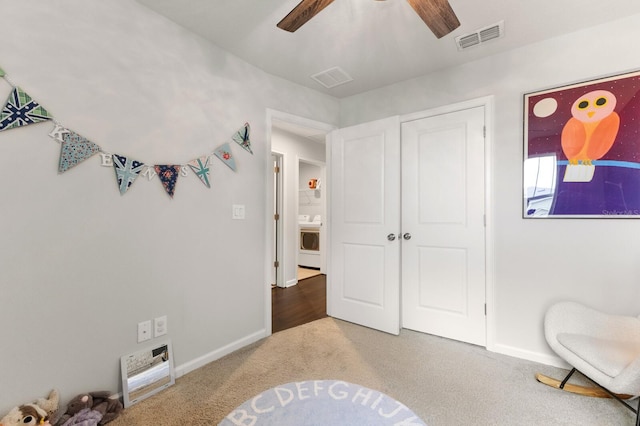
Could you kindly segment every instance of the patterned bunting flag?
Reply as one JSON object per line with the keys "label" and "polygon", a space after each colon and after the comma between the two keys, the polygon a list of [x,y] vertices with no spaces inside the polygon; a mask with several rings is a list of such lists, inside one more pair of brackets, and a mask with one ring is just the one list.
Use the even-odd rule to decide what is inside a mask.
{"label": "patterned bunting flag", "polygon": [[[0,111],[0,131],[28,125],[52,119],[56,126],[48,135],[61,143],[59,163],[59,172],[63,173],[98,153],[102,152],[99,146],[86,138],[60,125],[48,111],[12,82],[1,67],[0,78],[4,78],[12,86],[12,90],[5,104]],[[166,192],[173,199],[178,176],[188,176],[188,169],[192,170],[205,186],[210,187],[210,166],[211,155],[202,156],[189,162],[188,167],[177,165],[164,165],[146,166],[143,162],[131,159],[125,156],[103,152],[102,166],[113,166],[115,171],[120,194],[124,195],[139,175],[146,175],[150,180],[157,174]],[[250,126],[248,122],[232,135],[232,140],[253,155],[250,138]],[[236,166],[229,141],[216,148],[213,154],[235,172]]]}
{"label": "patterned bunting flag", "polygon": [[63,141],[61,148],[59,166],[59,172],[63,173],[83,161],[94,155],[100,151],[100,147],[77,133],[64,129],[62,130],[67,130],[63,137]]}
{"label": "patterned bunting flag", "polygon": [[233,136],[233,140],[250,153],[253,154],[251,147],[250,138],[249,140],[250,127],[249,123],[245,123],[243,127],[238,130]]}
{"label": "patterned bunting flag", "polygon": [[199,158],[194,160],[193,160],[188,163],[189,166],[196,175],[202,182],[205,185],[210,189],[209,174],[210,170],[209,166],[210,158],[209,156],[203,156]]}
{"label": "patterned bunting flag", "polygon": [[15,87],[11,94],[10,94],[4,107],[0,113],[0,131],[31,124],[51,119],[52,117],[45,109],[36,102],[27,94],[19,88]]}
{"label": "patterned bunting flag", "polygon": [[114,154],[113,157],[113,163],[120,192],[122,196],[129,188],[138,176],[144,166],[144,163],[127,158],[127,157]]}
{"label": "patterned bunting flag", "polygon": [[181,166],[177,165],[155,165],[154,167],[157,174],[161,182],[169,196],[173,199],[174,192],[178,177],[180,173]]}
{"label": "patterned bunting flag", "polygon": [[214,153],[219,159],[234,171],[236,171],[235,161],[232,155],[230,147],[228,143],[224,143],[224,144],[217,148]]}

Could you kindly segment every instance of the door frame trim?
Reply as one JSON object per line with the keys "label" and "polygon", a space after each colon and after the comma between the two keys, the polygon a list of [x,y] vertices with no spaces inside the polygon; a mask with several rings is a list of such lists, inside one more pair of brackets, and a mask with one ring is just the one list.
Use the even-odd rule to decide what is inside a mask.
{"label": "door frame trim", "polygon": [[[274,212],[276,209],[276,205],[281,208],[278,210],[280,225],[277,231],[272,229],[271,252],[271,258],[269,262],[272,268],[271,262],[275,259],[281,262],[283,259],[283,254],[284,228],[283,230],[284,216],[282,211],[284,204],[283,190],[284,158],[284,153],[275,150],[271,150],[271,157],[277,157],[279,162],[278,167],[280,168],[277,178],[277,184],[280,191],[278,194],[272,193],[272,197],[273,203],[271,207]],[[275,282],[276,286],[284,286],[284,275],[282,267],[278,266]],[[280,242],[276,248],[274,243],[278,241]],[[271,170],[272,176],[276,171]],[[272,223],[272,228],[274,225],[275,219]],[[274,190],[274,186],[272,186],[272,191]]]}
{"label": "door frame trim", "polygon": [[495,271],[494,232],[492,163],[494,127],[493,122],[495,114],[494,107],[494,96],[490,95],[473,99],[400,116],[400,124],[416,120],[478,107],[484,107],[485,118],[485,150],[484,154],[485,168],[485,268],[486,340],[486,349],[495,352],[496,340],[495,314],[496,310],[495,303]]}

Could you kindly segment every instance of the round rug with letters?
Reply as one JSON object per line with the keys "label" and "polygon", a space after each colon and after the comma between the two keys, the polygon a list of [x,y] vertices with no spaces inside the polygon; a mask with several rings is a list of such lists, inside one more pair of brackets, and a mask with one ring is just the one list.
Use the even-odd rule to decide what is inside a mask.
{"label": "round rug with letters", "polygon": [[384,425],[425,426],[424,422],[402,403],[378,391],[344,381],[332,380],[314,380],[283,384],[265,391],[246,401],[230,413],[220,422],[218,426],[257,426],[262,425],[295,426],[317,426],[336,425],[371,426]]}

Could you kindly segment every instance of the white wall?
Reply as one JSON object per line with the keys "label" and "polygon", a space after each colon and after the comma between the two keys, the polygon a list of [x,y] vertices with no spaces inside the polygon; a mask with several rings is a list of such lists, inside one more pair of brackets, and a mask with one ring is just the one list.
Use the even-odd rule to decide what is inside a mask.
{"label": "white wall", "polygon": [[[81,392],[105,389],[119,391],[119,356],[152,344],[136,343],[136,323],[166,314],[177,366],[184,372],[264,334],[265,320],[267,207],[266,177],[270,154],[266,125],[267,108],[337,124],[338,100],[271,76],[226,53],[131,0],[90,1],[82,0],[23,1],[1,0],[0,65],[11,79],[45,107],[64,125],[94,141],[106,151],[128,155],[150,164],[183,163],[212,151],[248,120],[252,126],[251,138],[254,156],[232,145],[238,168],[236,174],[215,158],[212,165],[212,189],[208,189],[193,175],[179,179],[174,200],[169,199],[158,180],[138,179],[124,196],[119,195],[113,169],[101,166],[97,156],[60,175],[56,172],[60,145],[47,136],[54,125],[45,123],[0,132],[1,217],[0,224],[0,327],[3,344],[0,353],[0,414],[15,405],[46,395],[53,386],[59,388],[64,402]],[[246,220],[231,220],[231,204],[245,204]],[[11,86],[0,80],[0,98],[8,96]]]}
{"label": "white wall", "polygon": [[560,219],[542,220],[522,219],[523,101],[524,93],[640,68],[640,61],[628,41],[640,38],[640,14],[619,21],[526,47],[472,63],[341,100],[341,127],[398,114],[411,113],[489,95],[495,95],[495,110],[491,178],[492,200],[490,210],[493,214],[489,219],[494,231],[495,253],[494,300],[489,301],[490,322],[495,323],[495,350],[540,361],[551,361],[551,353],[545,342],[542,329],[543,314],[549,305],[561,299],[575,299],[607,311],[623,314],[639,314],[640,307],[640,224],[637,220],[609,219]]}
{"label": "white wall", "polygon": [[280,129],[274,128],[271,135],[272,150],[283,155],[283,210],[282,215],[284,223],[283,230],[284,235],[283,248],[283,260],[284,264],[283,279],[285,286],[295,285],[297,281],[297,268],[296,255],[298,248],[298,223],[297,219],[299,182],[299,160],[325,162],[325,144],[317,143]]}
{"label": "white wall", "polygon": [[[310,216],[311,221],[315,215],[321,215],[322,213],[324,191],[322,189],[322,168],[315,164],[300,162],[299,164],[298,201],[298,211],[299,215],[304,214]],[[320,187],[316,189],[309,189],[309,183],[310,179],[319,179]]]}

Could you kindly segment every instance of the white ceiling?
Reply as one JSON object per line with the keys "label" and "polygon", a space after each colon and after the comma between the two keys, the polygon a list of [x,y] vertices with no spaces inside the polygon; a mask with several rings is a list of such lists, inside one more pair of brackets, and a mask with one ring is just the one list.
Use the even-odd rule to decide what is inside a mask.
{"label": "white ceiling", "polygon": [[[143,4],[237,56],[269,73],[340,98],[356,94],[539,41],[631,15],[640,13],[640,0],[449,0],[462,25],[446,37],[437,39],[405,0],[336,0],[293,34],[275,26],[300,0],[137,0]],[[504,37],[460,52],[454,38],[496,23],[504,20]],[[315,74],[337,66],[347,72],[354,80],[327,90],[310,77]]]}

